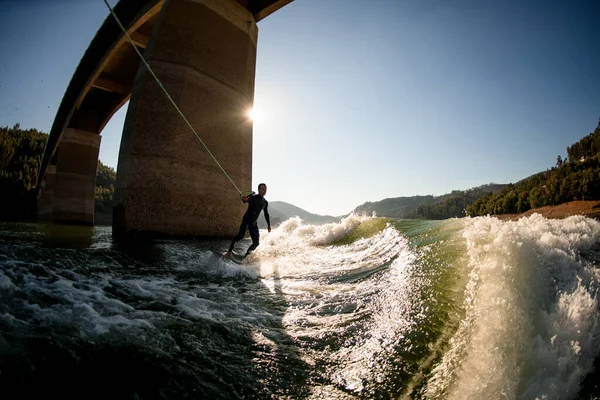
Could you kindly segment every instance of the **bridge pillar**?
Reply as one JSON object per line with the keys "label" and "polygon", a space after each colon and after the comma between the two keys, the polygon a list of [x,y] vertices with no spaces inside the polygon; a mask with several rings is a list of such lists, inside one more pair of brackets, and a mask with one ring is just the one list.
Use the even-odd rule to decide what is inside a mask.
{"label": "bridge pillar", "polygon": [[38,212],[40,219],[53,220],[57,222],[69,223],[81,225],[94,225],[94,204],[96,172],[101,138],[100,134],[77,129],[68,128],[63,133],[56,162],[56,166],[50,165],[47,171],[44,184],[41,190],[38,200],[39,207]]}
{"label": "bridge pillar", "polygon": [[51,221],[54,217],[54,194],[56,178],[56,164],[50,164],[48,165],[37,199],[38,208],[37,212],[39,220]]}
{"label": "bridge pillar", "polygon": [[[170,0],[164,5],[144,54],[151,67],[201,138],[237,186],[243,191],[251,188],[252,164],[252,124],[247,115],[253,103],[256,55],[257,27],[253,16],[235,0]],[[113,235],[136,234],[211,237],[230,237],[237,231],[244,208],[237,191],[205,149],[166,97],[145,66],[141,65],[135,80],[124,128],[119,155],[113,224]]]}

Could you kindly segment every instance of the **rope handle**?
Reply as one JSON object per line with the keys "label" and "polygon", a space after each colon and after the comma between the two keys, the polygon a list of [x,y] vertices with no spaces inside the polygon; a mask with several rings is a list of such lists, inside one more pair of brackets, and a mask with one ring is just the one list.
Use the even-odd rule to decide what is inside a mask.
{"label": "rope handle", "polygon": [[246,198],[254,194],[255,194],[255,192],[251,190],[250,190],[240,193],[240,200],[244,201],[244,198]]}

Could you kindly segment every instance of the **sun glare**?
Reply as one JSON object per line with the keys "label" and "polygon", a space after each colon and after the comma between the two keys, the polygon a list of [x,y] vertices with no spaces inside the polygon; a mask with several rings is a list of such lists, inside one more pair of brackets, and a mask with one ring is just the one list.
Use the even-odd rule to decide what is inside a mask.
{"label": "sun glare", "polygon": [[261,113],[255,108],[253,108],[249,110],[248,115],[249,118],[254,121],[260,120],[262,116],[261,117]]}

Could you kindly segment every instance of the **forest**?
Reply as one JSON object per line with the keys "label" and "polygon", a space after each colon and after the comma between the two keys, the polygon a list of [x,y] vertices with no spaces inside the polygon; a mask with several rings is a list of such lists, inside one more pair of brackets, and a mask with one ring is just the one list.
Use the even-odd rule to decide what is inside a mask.
{"label": "forest", "polygon": [[496,193],[507,185],[491,183],[470,189],[465,191],[455,190],[450,193],[439,196],[430,195],[406,197],[390,198],[374,202],[367,202],[357,207],[354,212],[360,214],[372,215],[374,213],[378,216],[391,218],[410,219],[428,219],[432,220],[443,219],[458,217],[464,217],[466,207],[472,204],[478,199],[483,196]]}
{"label": "forest", "polygon": [[18,123],[11,128],[7,127],[0,127],[0,190],[2,201],[0,209],[0,219],[9,220],[36,219],[36,190],[37,176],[48,135],[35,129],[22,130]]}
{"label": "forest", "polygon": [[[18,123],[11,128],[7,127],[0,127],[0,190],[2,201],[0,209],[0,220],[35,220],[37,216],[37,192],[35,188],[48,134],[34,129],[22,129]],[[112,205],[116,173],[114,169],[104,165],[98,160],[95,195],[95,204],[96,214],[112,213]]]}
{"label": "forest", "polygon": [[475,216],[522,213],[530,209],[545,206],[556,205],[575,200],[600,200],[600,122],[598,127],[591,133],[567,148],[567,159],[563,160],[559,154],[555,166],[546,171],[535,174],[514,184],[509,184],[496,194],[487,194],[479,198],[472,204],[466,207],[466,215]]}

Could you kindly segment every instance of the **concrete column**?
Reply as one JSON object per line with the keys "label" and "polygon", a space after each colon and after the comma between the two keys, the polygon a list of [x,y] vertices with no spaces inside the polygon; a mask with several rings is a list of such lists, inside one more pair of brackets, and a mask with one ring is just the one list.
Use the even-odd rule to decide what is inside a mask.
{"label": "concrete column", "polygon": [[58,153],[54,186],[53,209],[53,220],[59,222],[86,225],[94,225],[94,201],[96,172],[101,138],[99,134],[92,132],[69,128],[64,131]]}
{"label": "concrete column", "polygon": [[50,164],[47,168],[46,173],[41,185],[37,200],[38,208],[38,219],[48,221],[53,220],[54,216],[54,194],[56,178],[56,164]]}
{"label": "concrete column", "polygon": [[[145,53],[146,59],[169,93],[223,168],[241,190],[250,190],[252,171],[252,124],[246,115],[253,103],[256,55],[257,27],[252,15],[235,0],[169,0],[161,12]],[[138,233],[142,234],[208,237],[230,237],[237,231],[245,206],[240,202],[238,193],[171,104],[143,64],[136,78],[123,132],[118,164],[113,229],[115,235]]]}

